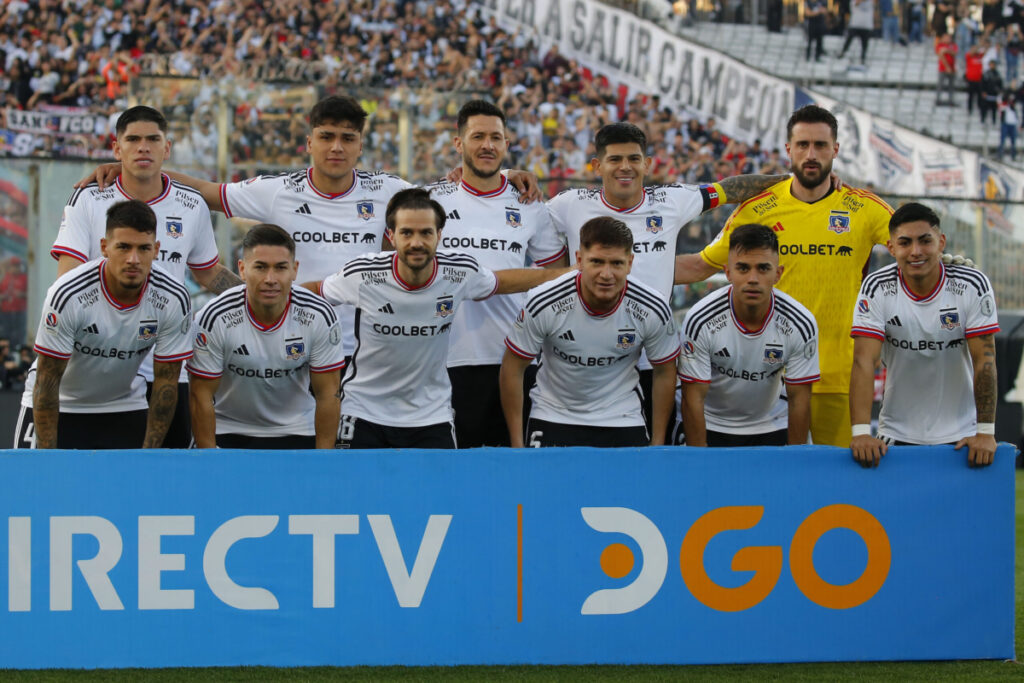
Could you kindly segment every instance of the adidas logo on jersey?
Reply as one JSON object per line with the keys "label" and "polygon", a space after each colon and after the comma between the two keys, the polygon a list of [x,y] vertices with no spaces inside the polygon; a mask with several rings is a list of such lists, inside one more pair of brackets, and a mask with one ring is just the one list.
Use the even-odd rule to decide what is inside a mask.
{"label": "adidas logo on jersey", "polygon": [[449,213],[446,218],[449,220],[461,220],[461,216],[459,214],[457,209]]}
{"label": "adidas logo on jersey", "polygon": [[389,302],[383,306],[377,309],[378,311],[383,313],[394,314],[394,310],[391,303]]}
{"label": "adidas logo on jersey", "polygon": [[558,338],[566,341],[570,341],[575,342],[575,338],[571,330],[567,330],[565,333],[561,334]]}
{"label": "adidas logo on jersey", "polygon": [[99,334],[98,326],[95,323],[83,328],[83,332],[91,334]]}
{"label": "adidas logo on jersey", "polygon": [[727,348],[723,347],[714,354],[715,356],[720,357],[727,358],[732,357]]}
{"label": "adidas logo on jersey", "polygon": [[311,215],[311,211],[307,203],[303,203],[299,208],[294,211],[296,213],[306,215]]}
{"label": "adidas logo on jersey", "polygon": [[900,327],[902,326],[901,322],[898,317],[899,316],[895,316],[890,319],[887,322],[888,325],[896,326]]}
{"label": "adidas logo on jersey", "polygon": [[235,354],[248,356],[250,353],[244,344],[237,348],[232,352]]}

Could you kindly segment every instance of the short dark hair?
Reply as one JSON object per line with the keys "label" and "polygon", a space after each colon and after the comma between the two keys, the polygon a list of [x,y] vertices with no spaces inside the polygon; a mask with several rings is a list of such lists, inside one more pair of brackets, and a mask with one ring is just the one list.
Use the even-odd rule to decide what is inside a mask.
{"label": "short dark hair", "polygon": [[311,129],[324,125],[348,123],[361,133],[364,129],[368,114],[357,100],[350,96],[329,96],[317,102],[310,111],[309,118],[309,125]]}
{"label": "short dark hair", "polygon": [[731,231],[729,239],[729,250],[737,249],[741,253],[756,249],[766,248],[775,253],[779,253],[779,244],[776,234],[770,227],[759,224],[747,224],[736,227]]}
{"label": "short dark hair", "polygon": [[460,136],[463,134],[469,118],[480,115],[496,117],[501,120],[503,128],[507,126],[507,118],[503,111],[498,107],[490,102],[480,99],[475,99],[467,102],[459,109],[457,116],[457,129]]}
{"label": "short dark hair", "polygon": [[889,233],[892,234],[903,224],[919,221],[925,221],[932,227],[938,230],[940,229],[940,220],[938,215],[934,210],[927,206],[916,202],[908,202],[897,209],[892,215],[889,222]]}
{"label": "short dark hair", "polygon": [[792,138],[793,130],[794,126],[799,123],[824,123],[828,125],[831,130],[833,140],[838,140],[838,122],[834,115],[828,110],[817,105],[812,104],[808,104],[794,111],[787,123],[787,140]]}
{"label": "short dark hair", "polygon": [[142,233],[156,233],[156,216],[152,209],[143,201],[132,199],[113,204],[107,209],[106,232],[108,236],[116,228],[129,228]]}
{"label": "short dark hair", "polygon": [[292,237],[284,229],[277,225],[266,223],[259,223],[248,230],[241,243],[243,253],[247,253],[257,246],[282,246],[287,248],[291,257],[295,257],[295,243]]}
{"label": "short dark hair", "polygon": [[433,211],[435,215],[435,226],[439,232],[445,226],[446,216],[444,209],[438,202],[431,197],[429,191],[421,188],[409,188],[395,193],[388,203],[385,214],[386,229],[393,231],[396,227],[395,218],[397,213],[400,209],[419,210],[424,209]]}
{"label": "short dark hair", "polygon": [[634,143],[639,144],[642,154],[646,155],[647,145],[647,139],[645,134],[640,128],[633,124],[624,122],[619,122],[603,126],[595,136],[595,153],[598,158],[603,156],[609,144]]}
{"label": "short dark hair", "polygon": [[156,109],[145,105],[140,105],[129,108],[118,117],[115,127],[116,135],[119,137],[124,134],[129,124],[140,121],[156,123],[161,131],[166,134],[168,127],[168,122],[162,113]]}
{"label": "short dark hair", "polygon": [[623,221],[610,216],[599,216],[586,221],[580,228],[580,247],[587,250],[594,245],[601,245],[607,247],[622,247],[628,252],[632,252],[633,244],[633,234]]}

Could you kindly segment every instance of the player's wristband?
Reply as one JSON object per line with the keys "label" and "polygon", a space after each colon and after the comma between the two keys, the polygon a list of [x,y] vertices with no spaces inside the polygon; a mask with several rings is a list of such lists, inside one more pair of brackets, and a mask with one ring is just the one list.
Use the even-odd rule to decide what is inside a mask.
{"label": "player's wristband", "polygon": [[852,437],[865,436],[871,436],[871,428],[870,424],[853,424],[852,427]]}
{"label": "player's wristband", "polygon": [[976,429],[976,435],[994,435],[995,431],[995,427],[994,423],[978,423]]}

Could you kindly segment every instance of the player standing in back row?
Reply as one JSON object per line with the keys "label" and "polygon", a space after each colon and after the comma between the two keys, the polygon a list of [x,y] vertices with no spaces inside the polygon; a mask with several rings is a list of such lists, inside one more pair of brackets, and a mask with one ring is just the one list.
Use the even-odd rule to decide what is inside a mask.
{"label": "player standing in back row", "polygon": [[[500,172],[508,147],[505,114],[494,105],[482,100],[473,100],[462,106],[457,117],[458,134],[454,145],[462,160],[462,176],[460,183],[442,182],[426,187],[447,213],[441,248],[471,255],[484,267],[493,270],[526,267],[528,256],[536,266],[559,268],[567,266],[566,249],[554,231],[547,209],[543,203],[523,204],[520,193]],[[460,448],[509,445],[508,433],[501,404],[498,380],[506,332],[525,300],[525,293],[493,296],[481,301],[467,300],[452,323],[448,364],[457,439]],[[531,387],[534,373],[528,373],[525,383]]]}
{"label": "player standing in back row", "polygon": [[[969,466],[986,466],[992,463],[995,450],[996,377],[994,336],[999,330],[995,301],[989,280],[980,272],[965,266],[943,265],[941,258],[946,240],[939,227],[939,217],[932,209],[917,203],[906,203],[891,216],[889,250],[897,262],[870,274],[863,282],[853,316],[854,362],[850,381],[851,447],[855,459],[863,466],[876,466],[889,445],[954,443],[957,449],[967,446]],[[874,370],[880,358],[887,370],[877,438],[870,436],[870,425]]]}

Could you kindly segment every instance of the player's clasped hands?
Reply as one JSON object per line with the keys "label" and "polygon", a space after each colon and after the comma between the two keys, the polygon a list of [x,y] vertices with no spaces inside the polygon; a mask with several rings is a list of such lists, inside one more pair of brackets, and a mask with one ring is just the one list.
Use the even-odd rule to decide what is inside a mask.
{"label": "player's clasped hands", "polygon": [[888,447],[886,443],[881,440],[870,435],[860,435],[852,437],[850,447],[852,451],[853,457],[862,467],[878,467],[881,458],[886,452]]}
{"label": "player's clasped hands", "polygon": [[956,451],[966,447],[968,448],[968,465],[971,467],[984,467],[993,463],[997,443],[993,434],[977,434],[976,435],[964,438],[958,441],[954,447]]}

